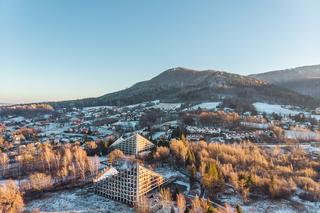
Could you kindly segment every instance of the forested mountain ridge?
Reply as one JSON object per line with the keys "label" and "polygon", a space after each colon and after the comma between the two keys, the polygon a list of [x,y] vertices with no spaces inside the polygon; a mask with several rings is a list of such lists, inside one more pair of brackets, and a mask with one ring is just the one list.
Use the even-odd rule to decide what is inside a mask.
{"label": "forested mountain ridge", "polygon": [[288,69],[268,72],[259,74],[251,75],[249,76],[261,80],[266,81],[286,88],[297,92],[301,94],[306,95],[317,98],[320,98],[320,65],[313,65],[311,66],[304,66],[291,69]]}
{"label": "forested mountain ridge", "polygon": [[235,97],[243,99],[245,101],[264,101],[273,103],[290,104],[309,106],[315,106],[319,105],[319,100],[299,94],[293,91],[278,86],[266,81],[257,79],[252,76],[244,76],[221,71],[210,70],[200,71],[180,67],[167,70],[152,79],[134,84],[132,87],[116,92],[111,93],[95,98],[88,98],[86,99],[49,103],[55,107],[80,107],[106,105],[125,105],[134,104],[146,101],[157,100],[164,102],[181,102],[185,103],[203,101],[211,101],[218,100],[224,97]]}

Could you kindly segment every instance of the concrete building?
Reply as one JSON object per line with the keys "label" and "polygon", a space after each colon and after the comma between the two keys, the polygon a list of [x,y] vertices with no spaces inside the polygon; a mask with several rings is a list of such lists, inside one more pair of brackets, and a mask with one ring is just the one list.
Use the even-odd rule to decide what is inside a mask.
{"label": "concrete building", "polygon": [[139,134],[137,133],[125,139],[121,137],[110,146],[112,148],[121,150],[124,154],[129,155],[134,155],[136,156],[141,153],[151,151],[152,149],[155,145],[151,142]]}
{"label": "concrete building", "polygon": [[165,182],[165,178],[158,174],[140,165],[136,162],[128,161],[122,161],[116,168],[112,168],[107,171],[99,178],[95,182],[95,191],[98,195],[102,196],[124,203],[131,205],[134,205],[140,197],[146,194],[152,190],[160,186]]}

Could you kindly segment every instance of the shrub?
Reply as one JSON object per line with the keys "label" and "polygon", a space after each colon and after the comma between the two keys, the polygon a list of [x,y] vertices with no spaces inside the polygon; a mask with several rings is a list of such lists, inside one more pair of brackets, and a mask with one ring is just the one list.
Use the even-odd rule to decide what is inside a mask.
{"label": "shrub", "polygon": [[42,191],[48,189],[52,187],[52,179],[50,175],[47,175],[43,173],[34,173],[29,176],[29,181],[31,190],[34,191]]}
{"label": "shrub", "polygon": [[273,176],[269,184],[269,192],[272,199],[286,198],[290,197],[295,190],[296,190],[296,186],[292,179],[291,178],[287,181],[286,179],[276,176]]}
{"label": "shrub", "polygon": [[156,160],[160,160],[162,161],[167,160],[170,153],[170,152],[169,148],[161,146],[160,147],[159,146],[153,156],[154,159]]}
{"label": "shrub", "polygon": [[116,149],[112,151],[109,155],[109,163],[110,163],[112,164],[114,160],[120,159],[125,157],[124,153],[120,150]]}
{"label": "shrub", "polygon": [[320,192],[320,184],[311,179],[312,178],[307,177],[303,177],[299,176],[301,177],[297,177],[294,179],[296,184],[301,188],[307,191],[312,192]]}

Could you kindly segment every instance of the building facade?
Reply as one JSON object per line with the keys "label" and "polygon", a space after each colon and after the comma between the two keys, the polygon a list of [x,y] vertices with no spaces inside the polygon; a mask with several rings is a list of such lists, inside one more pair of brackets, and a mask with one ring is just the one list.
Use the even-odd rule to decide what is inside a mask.
{"label": "building facade", "polygon": [[114,149],[118,149],[122,151],[124,154],[129,155],[134,155],[136,156],[144,152],[151,151],[155,145],[151,142],[139,134],[137,133],[125,139],[121,138],[123,137],[120,138],[111,145],[110,147]]}
{"label": "building facade", "polygon": [[95,191],[98,195],[102,196],[130,205],[134,205],[141,196],[143,196],[152,190],[162,185],[167,180],[157,173],[142,166],[137,162],[132,162],[124,161],[116,168],[117,172],[114,171],[114,168],[112,168],[112,172],[108,175],[104,175],[96,181],[95,186]]}

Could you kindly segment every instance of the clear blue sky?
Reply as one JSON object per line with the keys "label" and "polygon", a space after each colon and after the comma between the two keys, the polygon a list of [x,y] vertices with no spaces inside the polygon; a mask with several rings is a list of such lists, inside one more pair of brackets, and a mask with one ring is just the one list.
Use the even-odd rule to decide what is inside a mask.
{"label": "clear blue sky", "polygon": [[22,102],[69,99],[97,96],[131,86],[135,82],[148,79],[169,68],[180,66],[197,69],[217,69],[242,74],[246,74],[320,63],[320,0],[252,0],[234,1],[222,0],[218,1],[184,0],[78,0],[0,0],[0,102]]}

